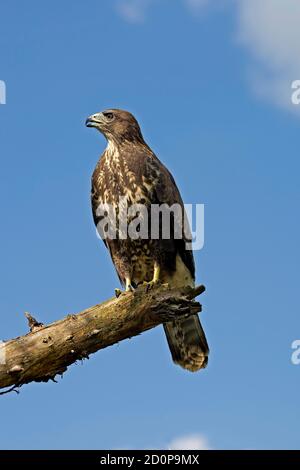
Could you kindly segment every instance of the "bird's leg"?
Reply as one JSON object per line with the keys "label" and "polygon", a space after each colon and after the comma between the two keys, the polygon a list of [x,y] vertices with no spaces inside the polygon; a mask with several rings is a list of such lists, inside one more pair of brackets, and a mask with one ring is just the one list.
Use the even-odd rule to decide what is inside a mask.
{"label": "bird's leg", "polygon": [[153,279],[149,282],[145,282],[142,284],[146,285],[146,289],[148,290],[152,288],[152,287],[160,282],[160,270],[161,272],[160,266],[156,261],[154,264],[154,270]]}
{"label": "bird's leg", "polygon": [[126,289],[125,287],[126,292],[130,292],[134,291],[134,289],[131,283],[131,279],[130,277],[126,277],[126,285],[125,283]]}
{"label": "bird's leg", "polygon": [[[130,277],[126,277],[125,280],[125,292],[132,292],[134,291],[134,287],[132,286]],[[123,293],[124,293],[121,289],[117,288],[115,288],[115,295],[117,298]]]}
{"label": "bird's leg", "polygon": [[160,278],[160,267],[158,263],[156,262],[155,261],[154,267],[154,271],[153,280],[151,282],[154,284],[159,282]]}

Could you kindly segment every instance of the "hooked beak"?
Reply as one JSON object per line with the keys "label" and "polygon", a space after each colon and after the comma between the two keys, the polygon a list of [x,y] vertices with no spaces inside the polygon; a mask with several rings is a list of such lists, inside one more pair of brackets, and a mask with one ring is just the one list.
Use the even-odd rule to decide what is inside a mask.
{"label": "hooked beak", "polygon": [[90,116],[86,119],[85,125],[88,127],[95,127],[99,128],[103,122],[103,117],[102,113],[98,113]]}

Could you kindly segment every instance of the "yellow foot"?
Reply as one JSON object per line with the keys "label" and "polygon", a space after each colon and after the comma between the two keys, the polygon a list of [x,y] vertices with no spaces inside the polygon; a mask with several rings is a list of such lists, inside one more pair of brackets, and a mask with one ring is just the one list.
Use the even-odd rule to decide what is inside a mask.
{"label": "yellow foot", "polygon": [[132,285],[131,277],[126,277],[125,280],[125,287],[126,285],[125,291],[128,292],[132,292],[134,291],[134,287]]}
{"label": "yellow foot", "polygon": [[134,291],[134,287],[130,284],[127,284],[126,287],[126,292],[133,292]]}
{"label": "yellow foot", "polygon": [[142,284],[146,286],[146,292],[151,289],[155,286],[159,284],[160,284],[160,267],[158,263],[156,262],[155,261],[154,268],[153,278],[150,282],[146,282],[146,281]]}

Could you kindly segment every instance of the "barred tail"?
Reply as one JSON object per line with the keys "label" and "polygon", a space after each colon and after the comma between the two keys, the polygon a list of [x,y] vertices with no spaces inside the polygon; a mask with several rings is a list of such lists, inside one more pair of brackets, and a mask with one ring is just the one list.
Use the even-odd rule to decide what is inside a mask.
{"label": "barred tail", "polygon": [[164,328],[168,343],[172,356],[174,362],[187,370],[194,372],[206,367],[208,360],[209,349],[203,328],[202,327],[198,315],[192,315],[185,319],[171,321],[164,324]]}

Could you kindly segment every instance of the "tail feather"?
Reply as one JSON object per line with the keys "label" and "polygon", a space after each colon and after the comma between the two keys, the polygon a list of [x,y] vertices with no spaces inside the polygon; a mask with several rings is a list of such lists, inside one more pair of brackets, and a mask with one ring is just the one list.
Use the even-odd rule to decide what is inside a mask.
{"label": "tail feather", "polygon": [[200,322],[198,315],[192,315],[187,318],[164,323],[164,328],[168,343],[172,356],[174,362],[184,368],[193,372],[206,367],[208,360],[209,349],[205,334]]}

